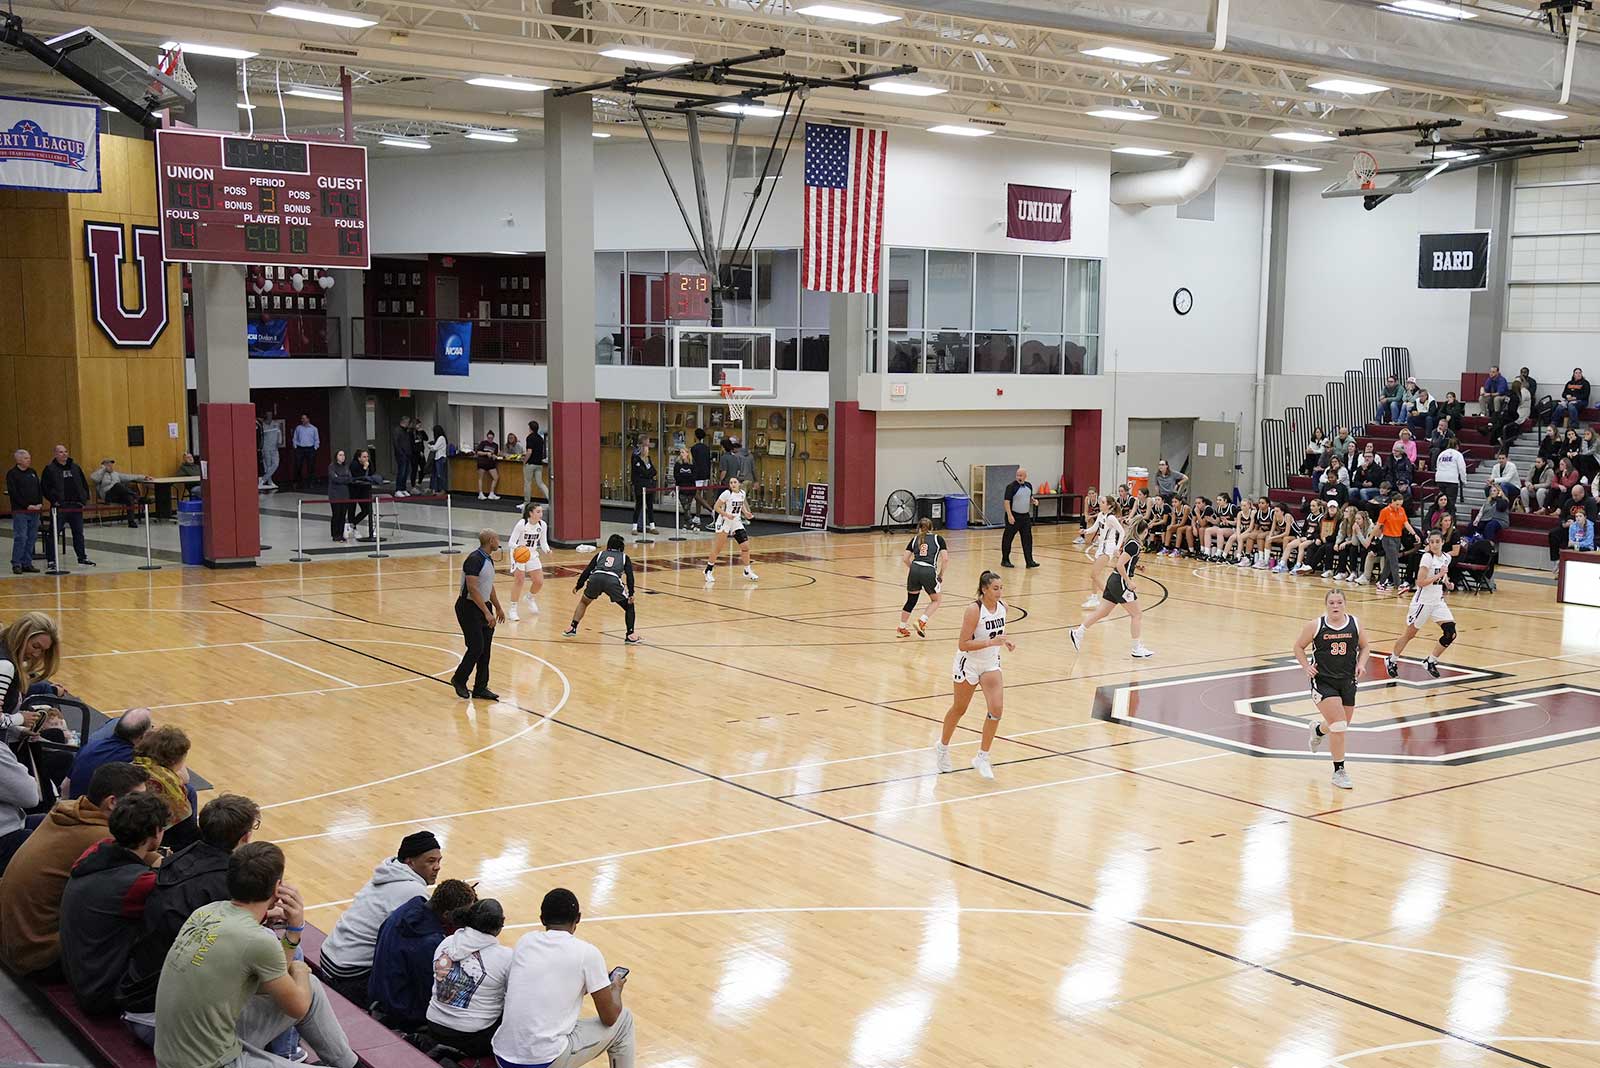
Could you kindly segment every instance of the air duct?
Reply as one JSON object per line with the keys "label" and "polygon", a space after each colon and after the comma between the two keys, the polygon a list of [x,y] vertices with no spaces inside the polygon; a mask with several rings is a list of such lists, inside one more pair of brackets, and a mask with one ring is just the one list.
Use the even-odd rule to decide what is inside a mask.
{"label": "air duct", "polygon": [[1112,174],[1110,182],[1110,199],[1114,204],[1154,206],[1186,204],[1209,188],[1221,171],[1225,158],[1223,150],[1197,149],[1185,164],[1177,168],[1163,170]]}

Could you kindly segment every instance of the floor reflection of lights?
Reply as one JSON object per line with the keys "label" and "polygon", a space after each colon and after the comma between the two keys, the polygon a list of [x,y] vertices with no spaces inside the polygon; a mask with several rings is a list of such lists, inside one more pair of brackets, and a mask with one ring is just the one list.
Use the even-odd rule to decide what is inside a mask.
{"label": "floor reflection of lights", "polygon": [[1404,884],[1391,909],[1391,922],[1393,926],[1413,931],[1429,928],[1436,922],[1442,911],[1450,885],[1449,867],[1440,858],[1429,856],[1418,858],[1413,864]]}
{"label": "floor reflection of lights", "polygon": [[933,993],[926,989],[915,989],[894,994],[862,1015],[857,1024],[852,1042],[850,1063],[858,1068],[872,1068],[879,1065],[900,1065],[912,1060],[932,1013]]}

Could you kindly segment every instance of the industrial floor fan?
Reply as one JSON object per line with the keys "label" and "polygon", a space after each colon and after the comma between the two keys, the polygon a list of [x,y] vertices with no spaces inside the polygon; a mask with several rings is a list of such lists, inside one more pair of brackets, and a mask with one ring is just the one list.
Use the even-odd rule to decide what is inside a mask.
{"label": "industrial floor fan", "polygon": [[885,501],[880,518],[880,527],[883,533],[889,533],[898,528],[915,528],[917,524],[917,498],[910,490],[898,489],[889,494]]}

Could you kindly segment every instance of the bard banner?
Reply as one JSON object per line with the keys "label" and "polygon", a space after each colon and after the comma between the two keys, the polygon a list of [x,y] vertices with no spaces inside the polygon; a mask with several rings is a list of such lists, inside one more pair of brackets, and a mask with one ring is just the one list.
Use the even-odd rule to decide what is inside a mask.
{"label": "bard banner", "polygon": [[1071,189],[1008,184],[1007,238],[1049,242],[1058,242],[1071,240]]}
{"label": "bard banner", "polygon": [[85,193],[100,192],[101,182],[98,143],[99,106],[49,102],[23,98],[0,97],[0,187]]}
{"label": "bard banner", "polygon": [[1455,233],[1425,233],[1420,235],[1418,270],[1418,289],[1486,290],[1490,250],[1490,234],[1487,230]]}
{"label": "bard banner", "polygon": [[288,321],[280,319],[253,320],[248,321],[247,330],[247,339],[249,356],[255,358],[282,358],[290,355],[287,346],[287,335]]}
{"label": "bard banner", "polygon": [[472,331],[473,323],[469,321],[445,321],[437,323],[437,343],[435,357],[434,374],[444,376],[469,376],[470,370]]}

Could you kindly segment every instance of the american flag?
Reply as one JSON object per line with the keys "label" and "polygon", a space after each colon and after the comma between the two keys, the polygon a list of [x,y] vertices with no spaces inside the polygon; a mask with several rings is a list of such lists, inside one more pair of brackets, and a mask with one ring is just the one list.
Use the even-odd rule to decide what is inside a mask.
{"label": "american flag", "polygon": [[882,240],[887,131],[807,123],[805,143],[805,206],[803,251],[803,286],[812,291],[877,293]]}

